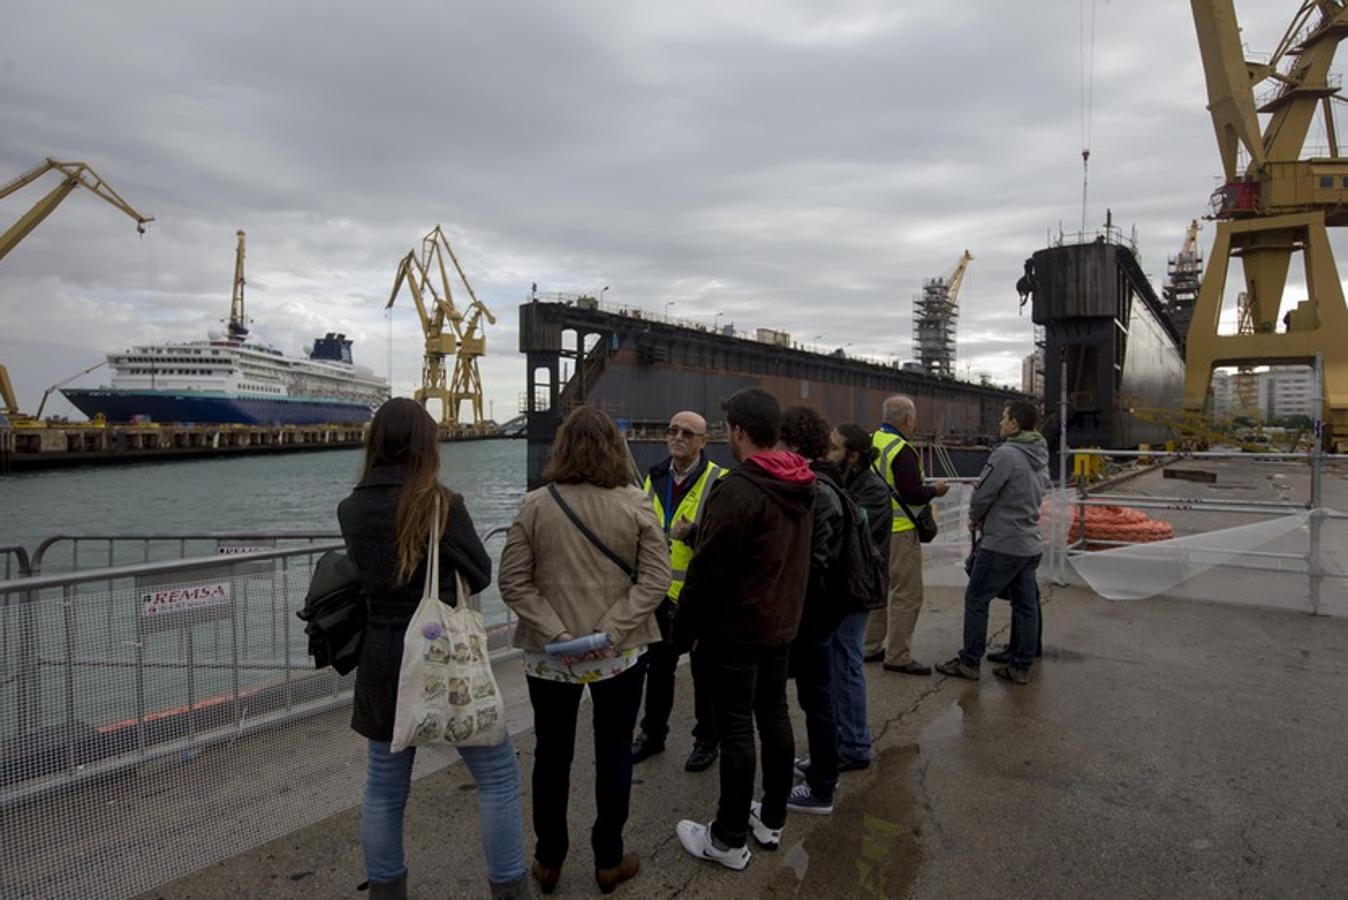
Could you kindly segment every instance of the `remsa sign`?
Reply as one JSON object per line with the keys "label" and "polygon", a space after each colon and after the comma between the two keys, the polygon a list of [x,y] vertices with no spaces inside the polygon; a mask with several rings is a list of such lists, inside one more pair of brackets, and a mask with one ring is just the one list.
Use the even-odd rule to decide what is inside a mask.
{"label": "remsa sign", "polygon": [[228,580],[143,590],[141,594],[141,612],[144,617],[158,617],[184,611],[227,605],[231,602],[231,584]]}

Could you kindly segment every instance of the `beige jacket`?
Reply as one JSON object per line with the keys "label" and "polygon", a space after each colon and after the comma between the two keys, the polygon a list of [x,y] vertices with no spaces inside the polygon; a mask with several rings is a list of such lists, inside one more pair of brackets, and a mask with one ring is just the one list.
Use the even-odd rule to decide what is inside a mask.
{"label": "beige jacket", "polygon": [[578,637],[597,631],[608,631],[617,649],[623,650],[658,642],[661,638],[654,612],[664,598],[670,581],[669,551],[665,536],[644,493],[632,486],[606,489],[586,484],[558,484],[558,491],[577,515],[613,552],[637,569],[638,581],[634,584],[614,562],[602,554],[567,517],[545,488],[528,493],[508,534],[497,577],[501,598],[519,616],[514,645],[537,653],[564,631]]}

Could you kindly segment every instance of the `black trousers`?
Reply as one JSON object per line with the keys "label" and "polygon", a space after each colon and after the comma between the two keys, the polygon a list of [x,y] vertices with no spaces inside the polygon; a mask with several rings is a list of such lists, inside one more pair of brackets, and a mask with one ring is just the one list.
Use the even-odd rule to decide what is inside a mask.
{"label": "black trousers", "polygon": [[[672,623],[678,604],[667,598],[655,611],[663,641],[649,646],[645,656],[648,665],[646,681],[645,714],[640,723],[641,731],[652,739],[663,742],[669,733],[668,725],[674,702],[676,671],[681,649],[672,639]],[[697,743],[717,744],[717,734],[705,669],[704,654],[695,650],[689,655],[694,687],[695,723],[692,734]]]}
{"label": "black trousers", "polygon": [[832,640],[840,619],[832,616],[811,615],[807,613],[791,646],[790,674],[796,681],[798,701],[805,715],[810,764],[806,780],[816,798],[826,801],[832,799],[839,776],[839,734],[833,692],[833,651]]}
{"label": "black trousers", "polygon": [[766,827],[779,828],[785,823],[787,802],[793,779],[794,740],[787,707],[786,694],[790,644],[769,647],[740,647],[699,645],[705,653],[720,744],[720,798],[712,832],[719,841],[734,848],[746,845],[749,813],[756,779],[755,723],[761,745],[763,794],[761,817]]}
{"label": "black trousers", "polygon": [[[646,662],[644,658],[620,675],[588,684],[593,703],[595,790],[597,816],[590,833],[596,868],[610,868],[620,864],[624,849],[622,833],[629,814],[633,766],[631,748],[635,723],[639,709]],[[532,777],[533,823],[536,836],[535,859],[549,867],[560,867],[569,852],[568,813],[571,764],[574,754],[578,708],[585,686],[530,677],[526,678],[535,720],[535,759]]]}

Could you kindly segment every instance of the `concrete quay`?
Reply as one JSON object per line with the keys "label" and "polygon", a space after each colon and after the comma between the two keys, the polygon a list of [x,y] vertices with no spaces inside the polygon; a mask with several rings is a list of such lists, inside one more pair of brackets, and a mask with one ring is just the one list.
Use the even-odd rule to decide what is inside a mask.
{"label": "concrete quay", "polygon": [[[866,667],[876,758],[870,769],[844,775],[832,817],[792,815],[779,852],[756,851],[747,871],[737,874],[687,856],[673,833],[678,818],[710,819],[717,795],[717,770],[690,776],[681,767],[691,743],[691,683],[682,667],[669,751],[637,767],[626,843],[642,855],[642,873],[615,896],[742,897],[1337,897],[1348,891],[1348,707],[1342,697],[1348,670],[1348,619],[1167,598],[1112,604],[1075,585],[1045,590],[1046,652],[1028,688],[1002,683],[984,665],[982,682],[906,676]],[[348,811],[141,895],[145,898],[350,897],[362,877],[355,793]],[[413,898],[485,896],[471,777],[457,764],[414,783],[405,840]],[[588,728],[582,722],[573,779],[572,852],[555,897],[595,896],[587,834],[593,808]],[[917,655],[928,662],[949,657],[960,642],[962,591],[932,587],[918,630]],[[516,659],[500,667],[525,782],[526,851],[532,848],[527,791],[534,747]],[[289,754],[302,755],[306,741],[348,740],[312,727],[288,738]],[[996,603],[991,631],[1005,639],[1008,608]],[[804,754],[804,728],[796,714],[797,752]]]}

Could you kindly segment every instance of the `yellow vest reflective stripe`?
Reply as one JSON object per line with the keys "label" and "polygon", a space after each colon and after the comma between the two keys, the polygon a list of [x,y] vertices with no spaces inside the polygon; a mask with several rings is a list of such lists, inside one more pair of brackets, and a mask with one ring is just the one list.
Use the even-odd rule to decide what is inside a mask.
{"label": "yellow vest reflective stripe", "polygon": [[[893,462],[897,455],[908,443],[904,438],[883,430],[877,430],[872,436],[872,445],[879,450],[879,457],[874,464],[876,471],[885,481],[890,488],[892,493],[897,491],[893,473]],[[891,495],[893,514],[892,532],[896,533],[912,530],[915,526],[896,499]],[[909,504],[909,508],[916,516],[926,504],[918,505]],[[918,459],[919,477],[925,477],[924,471],[919,454]]]}
{"label": "yellow vest reflective stripe", "polygon": [[[695,524],[699,523],[711,487],[726,470],[709,460],[703,473],[684,495],[669,520],[671,524],[682,517]],[[670,598],[677,601],[681,593],[686,576],[688,565],[693,555],[693,547],[681,540],[670,538],[666,530],[670,551],[671,581],[667,593]],[[643,487],[651,501],[658,520],[663,526],[666,520],[662,498],[655,492],[652,480],[648,474]]]}

